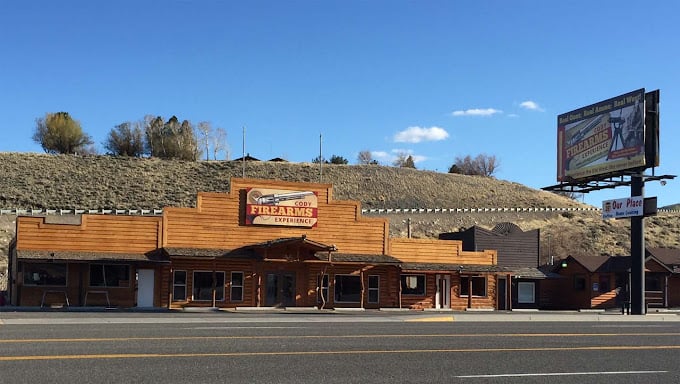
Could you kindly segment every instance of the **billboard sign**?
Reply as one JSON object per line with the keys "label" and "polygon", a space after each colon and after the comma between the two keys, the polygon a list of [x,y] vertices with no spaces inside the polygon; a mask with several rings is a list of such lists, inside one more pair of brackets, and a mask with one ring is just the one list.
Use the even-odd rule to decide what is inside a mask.
{"label": "billboard sign", "polygon": [[246,212],[245,225],[268,225],[283,226],[306,227],[315,227],[317,223],[318,202],[317,193],[313,191],[298,191],[262,188],[248,188],[246,194]]}
{"label": "billboard sign", "polygon": [[644,198],[641,196],[633,196],[633,197],[603,201],[602,210],[602,215],[603,219],[622,218],[636,216],[643,216],[644,212]]}
{"label": "billboard sign", "polygon": [[623,171],[646,167],[645,148],[645,89],[641,89],[587,106],[558,116],[558,148],[557,179],[561,182],[575,181],[619,174]]}

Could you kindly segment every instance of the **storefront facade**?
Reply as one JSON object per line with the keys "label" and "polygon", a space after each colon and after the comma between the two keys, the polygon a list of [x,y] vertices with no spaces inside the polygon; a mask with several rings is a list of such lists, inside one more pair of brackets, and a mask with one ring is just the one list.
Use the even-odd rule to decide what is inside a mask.
{"label": "storefront facade", "polygon": [[359,202],[333,200],[332,185],[234,178],[229,193],[198,193],[196,208],[166,207],[161,216],[82,215],[70,218],[21,216],[17,220],[17,234],[10,253],[10,296],[12,305],[41,306],[64,304],[71,306],[154,307],[177,308],[200,306],[226,308],[255,307],[383,308],[440,309],[495,308],[498,269],[495,251],[463,252],[461,241],[390,238],[388,220],[362,217]]}

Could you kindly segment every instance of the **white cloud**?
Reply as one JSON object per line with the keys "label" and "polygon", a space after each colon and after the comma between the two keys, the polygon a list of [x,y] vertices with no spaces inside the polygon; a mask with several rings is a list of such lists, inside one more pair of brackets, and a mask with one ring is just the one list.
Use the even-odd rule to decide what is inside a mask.
{"label": "white cloud", "polygon": [[496,114],[501,114],[503,111],[492,108],[481,109],[477,108],[476,109],[458,110],[451,113],[454,116],[490,116]]}
{"label": "white cloud", "polygon": [[415,126],[407,128],[407,129],[397,133],[394,137],[394,141],[397,142],[418,143],[424,141],[438,141],[443,140],[449,137],[449,134],[442,128],[434,126],[433,127],[425,128]]}
{"label": "white cloud", "polygon": [[528,100],[523,102],[522,102],[518,105],[522,108],[530,110],[539,111],[543,112],[544,111],[537,103],[533,101]]}
{"label": "white cloud", "polygon": [[390,159],[391,157],[392,156],[388,153],[384,151],[372,151],[371,154],[374,158],[379,159]]}

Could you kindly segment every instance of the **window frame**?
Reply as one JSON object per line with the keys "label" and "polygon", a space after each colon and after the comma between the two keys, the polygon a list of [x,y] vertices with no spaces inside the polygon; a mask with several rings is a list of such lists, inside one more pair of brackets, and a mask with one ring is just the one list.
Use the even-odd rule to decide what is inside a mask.
{"label": "window frame", "polygon": [[[226,272],[222,271],[198,270],[194,270],[192,273],[192,292],[191,301],[196,302],[212,302],[212,297],[208,299],[199,299],[195,298],[196,280],[196,273],[209,273],[212,279],[213,272],[216,276],[222,274],[222,279],[221,290],[219,288],[221,287],[218,283],[220,278],[217,278],[218,281],[215,281],[215,291],[216,289],[215,301],[225,302],[225,284]],[[221,298],[216,294],[221,291]],[[212,285],[210,288],[212,289]]]}
{"label": "window frame", "polygon": [[[230,294],[229,298],[231,302],[244,302],[244,297],[245,273],[242,271],[230,271]],[[234,288],[240,288],[240,299],[234,299]],[[240,285],[234,284],[234,275],[238,275],[239,273],[241,277],[240,281]]]}
{"label": "window frame", "polygon": [[[187,301],[188,297],[187,296],[187,281],[188,275],[187,270],[174,270],[173,273],[173,301]],[[177,287],[183,287],[184,289],[184,296],[182,299],[178,299],[176,295],[175,296],[175,291]],[[179,272],[185,273],[184,274],[184,282],[183,284],[179,284],[175,281],[177,281],[177,275],[175,275]]]}
{"label": "window frame", "polygon": [[583,274],[575,274],[573,277],[573,289],[576,291],[585,291],[587,288],[586,280],[586,276]]}
{"label": "window frame", "polygon": [[[362,294],[362,283],[360,275],[350,274],[334,274],[334,303],[360,303]],[[342,296],[339,295],[338,289],[339,285],[341,287],[345,284],[338,284],[337,278],[351,278],[357,280],[359,289],[358,293],[354,293],[358,296],[356,301],[352,300],[342,300]]]}
{"label": "window frame", "polygon": [[[533,282],[521,281],[517,283],[517,302],[520,304],[534,304],[535,302],[536,295],[535,294],[535,283]],[[521,287],[531,287],[531,300],[524,299],[522,294],[523,288]]]}
{"label": "window frame", "polygon": [[[425,274],[401,274],[400,279],[401,294],[408,296],[427,296],[427,278]],[[406,278],[408,277],[416,277],[417,280],[416,287],[411,290],[415,290],[420,286],[419,282],[422,277],[422,292],[419,290],[415,292],[406,292],[407,285]]]}
{"label": "window frame", "polygon": [[[91,288],[114,289],[128,289],[132,286],[130,284],[132,272],[132,266],[129,264],[107,263],[90,263],[88,270],[88,287]],[[123,280],[119,279],[119,281],[127,281],[127,285],[108,285],[107,278],[106,267],[123,267],[127,269],[127,279]],[[93,285],[92,278],[92,268],[96,266],[101,266],[102,270],[102,277],[103,285]]]}
{"label": "window frame", "polygon": [[[367,303],[372,304],[379,304],[380,298],[380,275],[368,275],[367,288],[368,286],[367,293]],[[376,279],[376,284],[374,288],[371,284],[371,280]],[[371,300],[371,296],[372,292],[375,292],[375,300]]]}
{"label": "window frame", "polygon": [[[68,283],[68,263],[23,263],[22,273],[23,279],[23,285],[33,287],[67,287]],[[59,284],[43,284],[35,283],[33,278],[27,284],[27,276],[32,275],[40,272],[34,271],[27,271],[28,266],[41,268],[53,266],[63,266],[64,270],[64,281],[63,285]]]}
{"label": "window frame", "polygon": [[[463,284],[463,279],[472,279],[472,293],[471,297],[475,297],[482,298],[488,297],[488,280],[487,276],[460,276],[460,297],[470,297],[470,293],[463,293],[465,288],[466,292],[470,285],[466,284]],[[484,295],[479,295],[474,293],[480,288],[474,282],[480,280],[484,282],[483,288],[484,286]]]}

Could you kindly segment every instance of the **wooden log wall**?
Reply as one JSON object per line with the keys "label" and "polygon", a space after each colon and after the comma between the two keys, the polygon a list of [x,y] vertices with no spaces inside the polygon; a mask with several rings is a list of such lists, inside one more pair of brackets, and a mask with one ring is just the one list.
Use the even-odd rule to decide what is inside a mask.
{"label": "wooden log wall", "polygon": [[161,221],[160,217],[138,216],[92,215],[84,214],[80,225],[64,224],[46,224],[46,217],[31,217],[21,216],[17,218],[17,249],[43,250],[50,251],[85,251],[123,253],[143,253],[155,250],[160,246]]}

